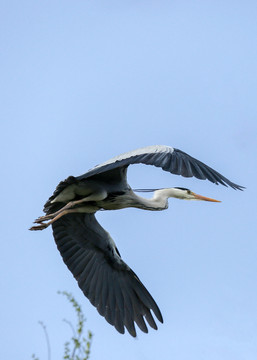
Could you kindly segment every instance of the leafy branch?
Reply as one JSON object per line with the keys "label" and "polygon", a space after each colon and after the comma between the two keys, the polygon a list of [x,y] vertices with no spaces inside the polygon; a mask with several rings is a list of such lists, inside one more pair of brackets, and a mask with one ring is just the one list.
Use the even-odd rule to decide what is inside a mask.
{"label": "leafy branch", "polygon": [[77,317],[77,322],[75,330],[72,323],[64,319],[65,322],[71,327],[73,334],[72,340],[65,343],[65,350],[63,359],[68,360],[88,360],[90,355],[92,340],[92,332],[88,330],[87,337],[83,336],[84,327],[86,319],[81,309],[81,307],[74,298],[71,293],[63,291],[57,293],[64,295],[72,305],[75,310]]}
{"label": "leafy branch", "polygon": [[[84,334],[84,328],[86,319],[82,311],[81,306],[77,302],[71,293],[65,291],[59,292],[58,290],[58,294],[64,295],[72,305],[75,311],[77,318],[77,322],[75,328],[71,322],[65,319],[63,321],[69,325],[72,331],[73,335],[69,341],[65,342],[64,347],[64,351],[63,360],[88,360],[90,355],[93,335],[91,331],[88,330],[86,337]],[[40,320],[39,324],[42,326],[46,338],[48,353],[48,360],[51,360],[51,349],[48,334],[45,325]],[[33,354],[32,357],[33,360],[38,360],[40,359]]]}

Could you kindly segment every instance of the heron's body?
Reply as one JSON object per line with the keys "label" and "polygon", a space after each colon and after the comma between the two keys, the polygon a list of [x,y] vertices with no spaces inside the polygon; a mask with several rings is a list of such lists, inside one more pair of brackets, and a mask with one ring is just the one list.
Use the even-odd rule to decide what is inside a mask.
{"label": "heron's body", "polygon": [[235,189],[242,189],[242,187],[232,182],[216,171],[180,150],[158,145],[144,148],[120,155],[94,168],[81,176],[76,177],[70,176],[59,184],[54,193],[46,203],[44,209],[46,216],[40,217],[34,222],[39,223],[30,230],[41,230],[52,224],[55,241],[64,261],[73,274],[82,290],[102,316],[120,332],[124,334],[124,326],[132,336],[136,336],[135,322],[143,332],[148,332],[145,319],[152,328],[158,329],[151,312],[152,311],[159,321],[163,321],[159,308],[152,297],[136,275],[123,261],[113,240],[97,221],[94,214],[99,210],[117,210],[130,207],[155,211],[168,209],[168,198],[172,197],[181,199],[194,200],[218,201],[195,194],[188,189],[180,188],[157,189],[151,199],[146,199],[135,194],[127,182],[127,169],[129,165],[139,163],[157,166],[166,171],[186,177],[194,176],[200,179],[207,179],[214,183],[229,186]]}
{"label": "heron's body", "polygon": [[93,200],[88,201],[82,206],[80,206],[80,211],[83,211],[87,213],[93,213],[99,210],[118,210],[131,207],[147,210],[151,210],[155,211],[160,210],[168,209],[168,202],[166,194],[166,189],[160,189],[156,191],[153,198],[149,201],[149,200],[137,195],[130,187],[122,188],[118,191],[114,191],[113,185],[108,186],[108,191],[106,190],[106,186],[100,183],[95,183],[93,187],[89,180],[84,182],[80,181],[78,183],[67,186],[55,199],[51,201],[51,205],[59,202],[66,203],[88,197],[90,195]]}

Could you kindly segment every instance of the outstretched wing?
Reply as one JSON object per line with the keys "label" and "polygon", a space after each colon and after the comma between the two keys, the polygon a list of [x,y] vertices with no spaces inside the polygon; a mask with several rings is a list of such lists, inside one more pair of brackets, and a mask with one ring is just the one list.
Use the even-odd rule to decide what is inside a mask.
{"label": "outstretched wing", "polygon": [[148,332],[144,318],[152,328],[157,329],[157,326],[151,312],[151,309],[160,322],[163,322],[161,313],[157,305],[152,297],[137,276],[121,258],[119,253],[111,237],[100,225],[93,214],[87,214],[77,213],[64,216],[52,224],[55,241],[65,263],[78,282],[79,286],[85,295],[96,308],[103,317],[121,333],[124,333],[126,327],[130,334],[136,337],[135,322],[143,332]]}
{"label": "outstretched wing", "polygon": [[80,176],[76,177],[77,180],[87,179],[88,178],[113,171],[118,168],[127,167],[128,165],[140,163],[160,167],[164,170],[174,174],[181,175],[185,177],[195,177],[199,179],[207,179],[216,184],[228,185],[234,189],[242,190],[243,187],[232,182],[222,175],[210,167],[180,150],[171,147],[160,145],[150,146],[138,149],[134,151],[128,152],[113,158],[97,166]]}

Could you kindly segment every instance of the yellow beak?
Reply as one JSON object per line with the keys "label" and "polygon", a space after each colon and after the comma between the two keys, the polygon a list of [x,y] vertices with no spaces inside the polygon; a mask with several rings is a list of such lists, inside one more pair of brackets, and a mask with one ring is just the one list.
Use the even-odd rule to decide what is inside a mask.
{"label": "yellow beak", "polygon": [[200,200],[214,202],[221,202],[221,201],[210,198],[200,195],[193,193],[192,193],[195,197],[196,200]]}

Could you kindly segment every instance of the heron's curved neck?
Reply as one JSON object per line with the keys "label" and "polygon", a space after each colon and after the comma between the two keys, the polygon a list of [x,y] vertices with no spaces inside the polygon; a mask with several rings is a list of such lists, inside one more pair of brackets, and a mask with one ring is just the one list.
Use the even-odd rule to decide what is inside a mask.
{"label": "heron's curved neck", "polygon": [[175,197],[175,189],[169,188],[171,189],[164,189],[156,190],[154,193],[153,197],[150,199],[144,198],[139,196],[135,194],[135,195],[137,202],[135,205],[135,207],[143,209],[156,211],[160,210],[164,210],[168,208],[168,198],[171,197]]}

